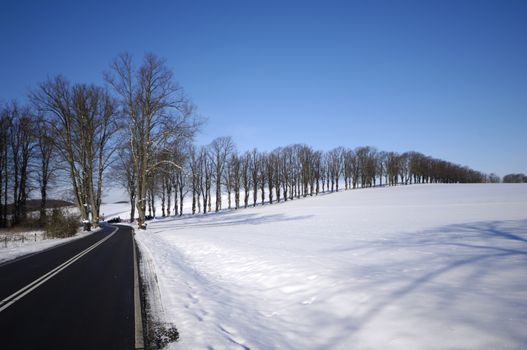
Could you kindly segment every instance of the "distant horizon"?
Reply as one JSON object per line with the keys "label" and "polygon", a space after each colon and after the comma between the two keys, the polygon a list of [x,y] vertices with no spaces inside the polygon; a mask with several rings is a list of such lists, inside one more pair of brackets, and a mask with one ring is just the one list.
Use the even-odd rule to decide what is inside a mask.
{"label": "distant horizon", "polygon": [[231,136],[241,152],[254,148],[264,151],[299,143],[321,150],[343,147],[371,146],[383,151],[415,151],[501,177],[510,173],[527,173],[527,43],[527,3],[519,1],[506,2],[480,1],[425,3],[417,1],[358,3],[271,2],[256,4],[235,1],[222,4],[206,1],[182,3],[159,1],[153,5],[134,1],[127,3],[126,13],[118,2],[104,4],[97,2],[73,4],[59,0],[43,3],[7,0],[0,16],[0,27],[5,37],[0,68],[3,83],[0,87],[0,102],[24,101],[28,91],[47,78],[61,74],[73,82],[103,85],[102,73],[119,53],[129,50],[139,62],[145,52],[152,52],[166,59],[184,90],[208,121],[196,139],[197,144],[207,144],[216,137]]}

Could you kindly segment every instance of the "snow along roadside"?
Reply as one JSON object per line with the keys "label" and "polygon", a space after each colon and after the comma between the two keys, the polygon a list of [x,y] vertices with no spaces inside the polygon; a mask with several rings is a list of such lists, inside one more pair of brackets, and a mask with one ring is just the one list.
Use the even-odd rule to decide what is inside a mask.
{"label": "snow along roadside", "polygon": [[134,240],[138,251],[140,280],[141,284],[142,298],[142,307],[144,308],[143,319],[143,324],[145,339],[148,348],[155,349],[163,348],[166,344],[179,340],[179,334],[175,326],[168,322],[161,298],[156,271],[155,262],[149,249],[136,238],[137,237],[134,233]]}
{"label": "snow along roadside", "polygon": [[83,238],[100,230],[100,228],[96,228],[89,232],[82,232],[78,233],[71,237],[65,238],[58,238],[38,240],[35,242],[28,242],[23,245],[11,246],[6,248],[2,245],[0,245],[0,264],[6,263],[9,261],[42,252],[70,242],[78,239]]}
{"label": "snow along roadside", "polygon": [[138,233],[138,239],[150,250],[163,304],[162,316],[166,321],[175,322],[181,332],[181,341],[170,345],[171,349],[291,348],[322,349],[495,348],[518,348],[527,342],[523,329],[525,318],[525,270],[527,186],[483,185],[428,185],[343,192],[335,195],[243,210],[191,217],[161,219],[151,223],[147,231]]}

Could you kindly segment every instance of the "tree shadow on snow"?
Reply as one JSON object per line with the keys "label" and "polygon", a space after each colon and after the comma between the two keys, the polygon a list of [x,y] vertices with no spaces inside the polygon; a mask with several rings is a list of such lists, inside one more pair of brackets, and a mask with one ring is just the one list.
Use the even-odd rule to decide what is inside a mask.
{"label": "tree shadow on snow", "polygon": [[[207,215],[203,215],[198,217],[193,217],[186,220],[173,220],[166,226],[173,230],[179,230],[200,227],[218,227],[244,225],[259,225],[269,223],[274,223],[304,220],[313,216],[311,215],[292,216],[283,214],[275,214],[263,215],[259,213],[253,213],[241,214],[232,212]],[[161,228],[165,227],[159,221],[156,227]]]}
{"label": "tree shadow on snow", "polygon": [[[414,293],[423,293],[436,297],[441,303],[437,305],[426,305],[426,310],[443,311],[450,308],[463,290],[487,289],[483,278],[499,274],[504,270],[517,272],[519,276],[513,281],[507,280],[509,290],[503,290],[504,295],[509,292],[524,295],[523,299],[504,300],[502,295],[492,295],[492,300],[502,303],[504,310],[498,310],[499,315],[491,315],[499,319],[507,316],[508,311],[513,311],[519,307],[525,309],[527,301],[523,288],[527,269],[527,220],[512,220],[508,221],[492,221],[451,225],[405,234],[396,240],[386,240],[361,244],[332,250],[333,253],[357,252],[367,252],[381,256],[388,255],[395,250],[419,252],[424,254],[411,255],[403,261],[379,261],[378,265],[358,266],[351,267],[355,273],[368,275],[377,272],[384,272],[388,269],[395,272],[392,276],[372,280],[368,285],[366,292],[379,290],[395,282],[403,285],[384,297],[375,299],[360,316],[345,321],[339,336],[334,338],[324,346],[331,348],[338,346],[362,329],[382,312],[403,298],[411,298]],[[498,334],[500,338],[508,339],[517,344],[527,344],[527,333],[518,332],[518,328],[497,327],[486,320],[478,319],[478,312],[460,315],[454,310],[457,322],[480,330],[485,333]],[[456,285],[444,284],[443,278],[461,268],[465,268],[464,272],[469,275]],[[407,275],[400,272],[409,267],[414,267],[416,272]],[[437,267],[430,269],[432,260],[437,258]],[[522,312],[523,320],[527,318],[527,312]]]}

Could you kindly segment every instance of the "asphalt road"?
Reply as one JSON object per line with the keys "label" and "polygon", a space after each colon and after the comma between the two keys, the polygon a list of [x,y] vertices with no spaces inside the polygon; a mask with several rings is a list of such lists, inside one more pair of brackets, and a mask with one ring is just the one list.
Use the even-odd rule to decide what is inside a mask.
{"label": "asphalt road", "polygon": [[130,227],[122,226],[108,226],[89,236],[37,254],[0,265],[0,349],[134,349],[135,345],[133,240]]}

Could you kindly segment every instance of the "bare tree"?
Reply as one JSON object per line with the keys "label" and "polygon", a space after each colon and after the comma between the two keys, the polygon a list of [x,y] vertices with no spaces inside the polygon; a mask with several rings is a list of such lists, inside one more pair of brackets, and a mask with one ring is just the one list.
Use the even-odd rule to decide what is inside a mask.
{"label": "bare tree", "polygon": [[25,219],[27,214],[26,204],[29,190],[28,185],[28,169],[30,160],[35,143],[34,128],[35,130],[34,120],[28,107],[20,107],[16,102],[12,102],[7,110],[9,121],[9,142],[11,154],[13,187],[13,202],[14,206],[12,223],[16,225]]}
{"label": "bare tree", "polygon": [[409,175],[409,153],[407,152],[400,155],[398,161],[398,168],[400,180],[400,183],[404,184],[408,184],[410,176]]}
{"label": "bare tree", "polygon": [[102,179],[104,171],[107,167],[114,148],[110,140],[115,131],[113,122],[115,115],[115,102],[104,89],[93,85],[76,84],[72,86],[64,77],[58,76],[39,85],[38,89],[31,94],[31,100],[39,112],[46,116],[46,120],[51,128],[54,144],[62,159],[67,166],[76,204],[83,220],[90,220],[96,224],[99,219],[99,211],[102,194]]}
{"label": "bare tree", "polygon": [[397,185],[398,181],[399,167],[399,156],[397,153],[393,152],[388,152],[386,156],[387,167],[386,169],[388,176],[388,185],[392,186]]}
{"label": "bare tree", "polygon": [[265,158],[265,175],[267,179],[268,191],[269,200],[269,204],[273,204],[273,191],[275,184],[275,171],[274,169],[276,165],[276,158],[272,151],[271,153],[267,154]]}
{"label": "bare tree", "polygon": [[[268,166],[267,155],[266,153],[260,153],[258,162],[256,163],[258,166],[258,182],[260,186],[261,205],[265,205],[265,186],[267,182],[267,170]],[[271,191],[271,195],[272,197],[272,193]]]}
{"label": "bare tree", "polygon": [[[233,191],[235,198],[235,208],[238,209],[239,203],[240,179],[240,166],[239,159],[234,149],[226,162],[226,165],[223,180],[227,194],[228,208],[231,209],[232,205],[231,196]],[[236,200],[238,200],[238,205],[236,205]],[[235,197],[238,196],[238,198]]]}
{"label": "bare tree", "polygon": [[176,167],[171,173],[171,179],[174,190],[174,215],[179,216],[183,215],[183,211],[184,199],[189,190],[189,186],[192,187],[192,179],[188,176],[191,166],[190,167],[191,159],[191,154],[193,150],[193,145],[187,144],[185,148],[175,149],[173,154],[174,160],[177,164],[181,164],[181,167]]}
{"label": "bare tree", "polygon": [[258,190],[259,186],[259,180],[260,156],[257,150],[253,149],[250,154],[250,170],[252,179],[253,193],[253,207],[256,207]]}
{"label": "bare tree", "polygon": [[304,197],[308,195],[313,195],[314,191],[315,175],[315,166],[314,162],[315,158],[315,153],[312,148],[306,145],[300,145],[296,148],[299,153],[295,159],[299,162],[298,166],[300,170],[300,181],[302,185],[301,190]]}
{"label": "bare tree", "polygon": [[37,158],[39,163],[38,170],[38,181],[41,195],[40,210],[40,219],[41,225],[44,224],[46,217],[46,211],[48,192],[48,187],[53,178],[53,175],[56,169],[54,155],[55,157],[56,152],[53,141],[52,131],[49,125],[45,121],[41,115],[37,121],[36,133],[37,141]]}
{"label": "bare tree", "polygon": [[251,167],[251,155],[248,151],[242,155],[240,160],[241,164],[241,172],[244,194],[244,207],[246,208],[248,207],[250,190],[251,182],[251,173],[250,175]]}
{"label": "bare tree", "polygon": [[199,154],[194,146],[189,147],[189,165],[191,181],[192,199],[192,214],[195,214],[197,212],[199,188],[200,168],[200,163]]}
{"label": "bare tree", "polygon": [[222,181],[226,167],[227,161],[235,148],[234,143],[231,137],[219,137],[212,141],[210,148],[213,165],[215,171],[214,175],[216,192],[216,202],[215,211],[217,212],[221,210],[222,204],[221,193],[222,195]]}
{"label": "bare tree", "polygon": [[9,143],[8,141],[10,124],[10,115],[7,106],[3,106],[0,112],[0,200],[1,212],[0,227],[7,227],[8,223],[8,213],[7,211],[8,203],[9,169],[9,162],[8,158],[9,150]]}
{"label": "bare tree", "polygon": [[[132,157],[137,177],[136,205],[138,213],[138,225],[140,229],[145,229],[146,198],[148,186],[148,176],[160,164],[152,157],[158,150],[166,148],[176,139],[182,137],[191,138],[197,129],[199,124],[195,118],[194,107],[184,94],[182,88],[174,81],[172,72],[166,65],[165,61],[152,54],[146,54],[141,65],[137,70],[133,65],[132,58],[129,54],[122,54],[115,59],[111,66],[111,72],[105,74],[106,79],[120,97],[123,113],[128,119],[130,142]],[[172,164],[177,167],[181,165]]]}
{"label": "bare tree", "polygon": [[288,192],[290,185],[291,176],[290,171],[291,173],[292,150],[291,146],[287,146],[278,150],[279,154],[279,161],[280,165],[279,167],[281,186],[282,190],[282,194],[284,201],[288,200]]}
{"label": "bare tree", "polygon": [[354,155],[353,151],[349,149],[345,149],[343,153],[343,171],[345,187],[345,191],[351,188],[351,184],[353,179],[353,159]]}
{"label": "bare tree", "polygon": [[386,152],[382,151],[378,153],[377,152],[376,163],[377,175],[379,178],[379,185],[383,187],[383,177],[387,177],[387,168],[386,161],[387,155],[386,157]]}
{"label": "bare tree", "polygon": [[343,157],[344,151],[342,147],[338,147],[328,152],[328,166],[329,176],[331,180],[331,193],[335,189],[338,193],[339,187],[339,181],[342,170]]}
{"label": "bare tree", "polygon": [[281,165],[282,167],[281,158],[281,147],[271,152],[269,160],[272,166],[271,173],[273,180],[274,187],[275,191],[276,200],[279,204],[281,200],[281,186],[283,182],[282,177]]}
{"label": "bare tree", "polygon": [[321,167],[322,153],[321,151],[315,151],[313,155],[313,181],[315,181],[315,186],[316,186],[315,190],[315,194],[318,195],[320,190],[321,171]]}
{"label": "bare tree", "polygon": [[[240,201],[241,179],[241,162],[239,156],[234,152],[229,159],[228,172],[228,178],[229,188],[231,188],[234,193],[234,205],[235,209],[240,208]],[[230,198],[230,192],[229,194],[229,200]],[[229,207],[230,209],[230,202]]]}
{"label": "bare tree", "polygon": [[209,154],[209,150],[206,146],[201,146],[199,153],[199,186],[203,200],[203,213],[207,213],[207,211],[210,211],[210,201],[212,181],[212,175],[213,171],[212,162]]}
{"label": "bare tree", "polygon": [[111,176],[113,180],[126,189],[131,206],[130,207],[130,222],[134,222],[135,218],[135,205],[134,205],[136,198],[136,177],[135,168],[133,164],[131,151],[127,142],[126,142],[117,147],[117,159],[112,165]]}

